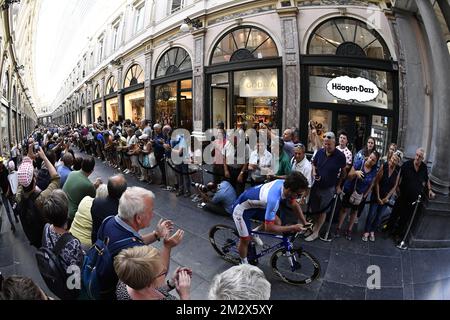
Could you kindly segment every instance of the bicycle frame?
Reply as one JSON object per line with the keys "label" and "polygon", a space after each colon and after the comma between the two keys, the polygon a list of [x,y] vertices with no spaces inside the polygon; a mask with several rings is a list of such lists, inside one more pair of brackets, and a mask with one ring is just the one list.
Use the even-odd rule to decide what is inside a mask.
{"label": "bicycle frame", "polygon": [[274,238],[277,239],[282,240],[282,241],[268,248],[263,250],[256,254],[254,258],[258,259],[264,256],[269,253],[273,252],[281,248],[285,248],[288,251],[292,250],[293,246],[291,242],[287,236],[278,235],[269,233],[253,231],[249,234],[252,235],[260,235],[266,237]]}

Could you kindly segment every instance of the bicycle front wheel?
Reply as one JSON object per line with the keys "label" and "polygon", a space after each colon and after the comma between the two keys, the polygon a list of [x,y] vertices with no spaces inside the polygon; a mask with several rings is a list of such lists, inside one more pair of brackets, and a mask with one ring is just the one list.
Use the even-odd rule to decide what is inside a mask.
{"label": "bicycle front wheel", "polygon": [[281,278],[284,282],[295,285],[303,285],[308,284],[315,280],[320,274],[320,265],[317,259],[307,252],[306,252],[301,249],[294,249],[291,251],[287,251],[284,247],[274,252],[271,258],[271,264],[273,272]]}
{"label": "bicycle front wheel", "polygon": [[231,227],[224,225],[216,225],[211,229],[209,233],[209,237],[211,244],[216,252],[224,259],[234,264],[239,264],[240,259],[237,247],[240,239],[237,230]]}

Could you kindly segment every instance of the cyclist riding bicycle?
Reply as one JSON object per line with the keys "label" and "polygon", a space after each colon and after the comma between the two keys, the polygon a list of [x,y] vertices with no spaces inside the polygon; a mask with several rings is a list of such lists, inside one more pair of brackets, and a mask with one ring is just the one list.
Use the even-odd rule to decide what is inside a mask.
{"label": "cyclist riding bicycle", "polygon": [[247,256],[248,250],[248,246],[252,238],[250,235],[251,231],[251,225],[250,220],[253,219],[264,221],[263,227],[265,232],[276,233],[293,233],[303,231],[302,224],[298,224],[287,226],[282,226],[282,221],[277,215],[281,201],[286,201],[291,204],[302,222],[307,223],[299,206],[295,200],[304,193],[308,188],[308,180],[299,172],[293,172],[286,177],[286,180],[277,180],[248,189],[237,199],[233,207],[233,216],[240,238],[238,247],[241,263],[248,263]]}

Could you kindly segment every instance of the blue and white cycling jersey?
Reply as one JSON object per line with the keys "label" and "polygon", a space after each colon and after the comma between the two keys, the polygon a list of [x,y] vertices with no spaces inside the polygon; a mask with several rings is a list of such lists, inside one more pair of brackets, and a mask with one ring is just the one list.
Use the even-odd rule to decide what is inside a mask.
{"label": "blue and white cycling jersey", "polygon": [[260,220],[264,219],[266,224],[273,224],[276,218],[276,214],[279,208],[280,202],[283,198],[283,188],[284,180],[275,180],[275,181],[248,189],[236,200],[233,210],[233,217],[240,237],[249,237],[250,219],[256,216]]}

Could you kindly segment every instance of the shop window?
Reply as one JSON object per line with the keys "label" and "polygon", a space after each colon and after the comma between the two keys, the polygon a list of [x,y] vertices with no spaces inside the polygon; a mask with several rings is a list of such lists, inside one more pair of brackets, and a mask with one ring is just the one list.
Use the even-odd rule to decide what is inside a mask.
{"label": "shop window", "polygon": [[192,66],[191,59],[187,51],[180,47],[176,47],[169,50],[163,55],[158,63],[156,70],[156,78],[173,74],[180,72],[191,70]]}
{"label": "shop window", "polygon": [[240,127],[246,124],[247,128],[251,128],[260,123],[264,123],[266,125],[275,124],[276,114],[278,110],[278,94],[277,69],[261,69],[255,70],[234,72],[234,88],[235,102],[234,111],[236,128]]}
{"label": "shop window", "polygon": [[129,70],[126,75],[124,86],[125,88],[130,87],[137,84],[145,82],[144,81],[144,74],[143,70],[139,65],[135,64]]}
{"label": "shop window", "polygon": [[379,151],[382,156],[387,153],[388,146],[390,141],[392,141],[393,119],[389,117],[374,115],[372,118],[371,136],[375,138],[376,147],[377,151]]}
{"label": "shop window", "polygon": [[0,110],[1,136],[1,146],[2,150],[1,151],[3,156],[7,155],[8,154],[10,149],[9,144],[9,129],[8,112],[7,108],[2,106]]}
{"label": "shop window", "polygon": [[102,104],[101,102],[94,105],[94,117],[96,122],[99,121],[100,117],[103,121],[103,109]]}
{"label": "shop window", "polygon": [[180,122],[180,128],[186,129],[190,132],[193,128],[192,119],[193,119],[192,96],[192,80],[190,79],[180,81],[180,98],[179,102],[180,108],[179,112]]}
{"label": "shop window", "polygon": [[238,29],[237,29],[230,32],[221,38],[214,49],[212,57],[211,64],[246,60],[267,58],[274,57],[278,57],[278,51],[272,38],[267,33],[256,27],[243,27]]}
{"label": "shop window", "polygon": [[[393,87],[392,74],[384,71],[348,67],[314,66],[309,68],[310,101],[315,102],[321,102],[352,105],[361,105],[374,107],[384,109],[393,109]],[[379,92],[377,97],[370,101],[360,102],[357,100],[347,100],[341,99],[331,94],[328,90],[327,85],[331,80],[343,76],[347,76],[351,78],[356,78],[360,77],[369,80],[378,87]]]}
{"label": "shop window", "polygon": [[118,121],[119,111],[118,98],[114,98],[112,99],[108,99],[106,102],[107,122],[108,124],[112,122]]}
{"label": "shop window", "polygon": [[171,126],[172,128],[176,127],[177,119],[176,120],[177,90],[177,81],[158,86],[155,87],[156,102],[156,106],[155,111],[156,122],[161,124],[163,126],[167,124]]}
{"label": "shop window", "polygon": [[124,99],[125,107],[125,119],[129,119],[133,122],[138,124],[141,120],[145,119],[145,95],[144,88],[125,95]]}
{"label": "shop window", "polygon": [[308,134],[308,144],[307,148],[309,152],[314,152],[323,145],[323,135],[327,132],[332,131],[332,111],[328,110],[316,109],[310,109],[309,114],[309,118],[316,131],[318,141],[312,133],[310,128]]}
{"label": "shop window", "polygon": [[118,90],[117,81],[116,83],[115,76],[114,78],[113,76],[109,78],[108,82],[107,82],[105,95],[107,95],[112,94]]}
{"label": "shop window", "polygon": [[212,75],[211,85],[212,89],[212,108],[213,118],[212,116],[213,126],[222,121],[225,124],[226,128],[230,128],[230,123],[229,112],[226,111],[229,109],[228,102],[229,80],[228,73],[221,73]]}
{"label": "shop window", "polygon": [[333,18],[320,25],[314,32],[308,45],[308,54],[332,55],[349,56],[365,57],[378,59],[389,60],[391,56],[386,44],[379,34],[375,30],[368,28],[367,24],[359,20],[348,18]]}

